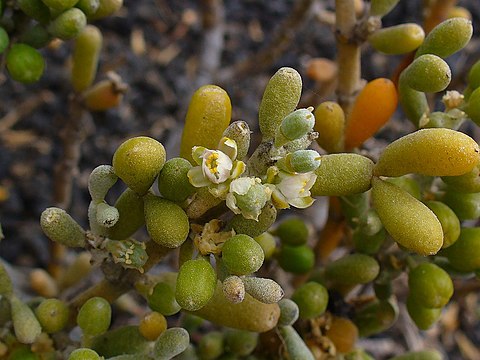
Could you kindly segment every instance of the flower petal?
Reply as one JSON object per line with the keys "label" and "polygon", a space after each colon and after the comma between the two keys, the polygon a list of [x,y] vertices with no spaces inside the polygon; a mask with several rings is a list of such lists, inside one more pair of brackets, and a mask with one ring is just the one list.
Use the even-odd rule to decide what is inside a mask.
{"label": "flower petal", "polygon": [[315,200],[311,197],[310,196],[306,196],[304,197],[292,199],[288,199],[289,203],[293,206],[301,209],[306,208],[312,205]]}
{"label": "flower petal", "polygon": [[198,167],[194,167],[188,171],[187,176],[191,184],[195,187],[202,187],[210,185],[211,183],[204,175],[202,170],[200,166],[196,166]]}
{"label": "flower petal", "polygon": [[232,161],[236,159],[237,155],[237,145],[235,141],[234,140],[227,137],[223,137],[220,141],[218,146],[218,150],[219,150],[226,154]]}
{"label": "flower petal", "polygon": [[272,193],[271,198],[273,205],[278,209],[286,209],[290,207],[288,201],[278,189],[275,189]]}
{"label": "flower petal", "polygon": [[236,200],[235,196],[231,193],[228,193],[226,197],[226,204],[229,209],[236,214],[240,214],[241,213],[240,209],[236,206]]}
{"label": "flower petal", "polygon": [[254,178],[244,177],[233,180],[230,185],[230,191],[231,193],[235,193],[239,195],[244,195],[249,191],[250,187],[254,185],[256,183]]}
{"label": "flower petal", "polygon": [[192,157],[195,162],[197,165],[201,165],[203,160],[203,155],[206,150],[209,150],[202,146],[194,146],[192,149]]}
{"label": "flower petal", "polygon": [[233,169],[230,176],[231,179],[236,179],[242,175],[245,172],[246,168],[246,164],[242,161],[235,161],[233,167]]}

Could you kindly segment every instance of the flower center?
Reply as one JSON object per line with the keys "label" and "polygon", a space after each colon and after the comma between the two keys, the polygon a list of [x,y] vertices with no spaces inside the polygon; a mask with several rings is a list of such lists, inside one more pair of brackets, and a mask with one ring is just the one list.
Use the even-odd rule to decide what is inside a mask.
{"label": "flower center", "polygon": [[215,152],[210,153],[212,154],[207,155],[209,156],[205,159],[205,163],[209,171],[213,174],[217,176],[218,174],[218,162],[219,154]]}

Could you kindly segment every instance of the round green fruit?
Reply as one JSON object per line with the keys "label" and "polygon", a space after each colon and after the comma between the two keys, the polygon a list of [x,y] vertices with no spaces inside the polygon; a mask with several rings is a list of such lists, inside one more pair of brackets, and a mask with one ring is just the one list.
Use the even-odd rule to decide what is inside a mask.
{"label": "round green fruit", "polygon": [[7,54],[6,61],[7,70],[12,78],[17,81],[28,84],[38,81],[44,72],[45,66],[45,62],[43,57],[37,50],[30,46],[22,43],[18,43],[16,44],[12,45]]}
{"label": "round green fruit", "polygon": [[453,284],[451,279],[447,272],[446,272],[438,266],[431,263],[422,263],[412,270],[410,271],[408,280],[410,292],[410,296],[414,297],[416,302],[420,305],[427,308],[439,308],[445,306],[448,302],[453,294]]}
{"label": "round green fruit", "polygon": [[313,268],[315,260],[315,256],[313,250],[305,244],[301,246],[282,246],[279,253],[278,257],[278,261],[281,268],[286,271],[296,274],[303,274],[307,272]]}
{"label": "round green fruit", "polygon": [[238,275],[247,275],[256,272],[262,265],[264,261],[264,253],[262,248],[254,239],[247,235],[243,234],[238,234],[228,239],[224,244],[222,250],[222,255],[223,263],[231,274]]}
{"label": "round green fruit", "polygon": [[291,298],[298,306],[299,310],[299,314],[300,318],[305,319],[310,319],[318,316],[325,312],[327,307],[329,298],[328,293],[325,287],[318,283],[314,282],[307,282],[299,287],[294,293]]}

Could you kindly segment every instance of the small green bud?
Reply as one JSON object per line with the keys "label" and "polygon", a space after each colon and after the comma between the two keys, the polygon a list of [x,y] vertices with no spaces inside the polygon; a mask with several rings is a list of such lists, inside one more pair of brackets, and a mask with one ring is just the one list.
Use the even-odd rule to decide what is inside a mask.
{"label": "small green bud", "polygon": [[163,145],[154,139],[147,137],[136,137],[128,140],[121,144],[115,152],[112,163],[116,175],[126,183],[129,187],[140,195],[144,195],[149,190],[165,163],[166,155]]}
{"label": "small green bud", "polygon": [[439,24],[429,32],[422,45],[420,46],[415,55],[417,58],[425,54],[432,54],[440,57],[445,58],[451,55],[465,47],[472,37],[473,29],[471,21],[464,18],[457,17],[455,18],[447,19]]}
{"label": "small green bud", "polygon": [[145,223],[144,204],[143,198],[128,187],[120,196],[115,203],[114,206],[119,212],[119,219],[112,227],[108,228],[107,232],[109,239],[120,240],[127,239],[132,235]]}
{"label": "small green bud", "polygon": [[313,360],[315,359],[311,352],[303,340],[300,336],[292,326],[282,326],[278,328],[281,338],[282,336],[289,358],[292,359]]}
{"label": "small green bud", "polygon": [[256,347],[258,343],[259,334],[258,333],[242,330],[232,329],[226,330],[225,339],[225,348],[230,352],[236,355],[241,356],[247,356],[253,352]]}
{"label": "small green bud", "polygon": [[[140,332],[138,326],[129,325],[108,331],[100,335],[94,337],[90,347],[100,355],[108,359],[125,354],[134,354],[137,356],[134,360],[141,360],[142,358],[140,354],[147,353],[150,349],[151,342],[144,338]],[[97,319],[93,316],[91,319],[92,322]]]}
{"label": "small green bud", "polygon": [[245,291],[253,297],[263,303],[271,304],[276,303],[282,299],[284,295],[284,292],[280,285],[273,280],[265,278],[249,277],[245,277],[243,280],[245,287]]}
{"label": "small green bud", "polygon": [[198,354],[202,360],[216,360],[219,356],[223,354],[224,340],[224,336],[222,332],[216,331],[211,331],[202,337],[199,342],[198,347]]}
{"label": "small green bud", "polygon": [[451,80],[451,71],[448,65],[444,60],[437,56],[432,54],[425,54],[417,58],[403,71],[401,76],[404,77],[407,83],[412,89],[423,92],[435,93],[444,90],[449,84]]}
{"label": "small green bud", "polygon": [[89,177],[88,184],[88,189],[91,197],[94,202],[99,202],[103,201],[110,188],[116,183],[118,179],[118,175],[115,175],[113,167],[109,165],[100,165],[94,169],[91,173]]}
{"label": "small green bud", "polygon": [[280,308],[280,317],[278,323],[279,326],[286,326],[293,325],[297,320],[299,316],[299,308],[297,304],[293,301],[289,299],[284,298],[279,301],[278,304]]}
{"label": "small green bud", "polygon": [[104,333],[109,328],[111,320],[111,307],[107,300],[101,297],[93,297],[86,301],[79,310],[77,317],[77,323],[84,333],[88,335],[98,335]]}
{"label": "small green bud", "polygon": [[44,72],[45,65],[45,61],[42,55],[34,48],[28,45],[20,43],[17,43],[12,45],[7,54],[6,59],[6,66],[11,78],[17,81],[28,84],[38,81]]}
{"label": "small green bud", "polygon": [[62,13],[52,21],[49,24],[47,28],[50,33],[54,36],[59,38],[63,40],[69,40],[77,37],[82,31],[85,28],[87,21],[85,14],[79,9],[75,8],[70,8]]}
{"label": "small green bud", "polygon": [[35,311],[36,316],[42,327],[44,331],[50,334],[55,333],[63,329],[66,325],[68,321],[69,317],[69,309],[66,303],[60,300],[56,299],[44,299],[40,304]]}
{"label": "small green bud", "polygon": [[147,298],[148,304],[151,309],[160,313],[166,316],[174,315],[180,311],[181,307],[177,302],[175,296],[175,287],[171,285],[164,282],[160,282],[155,285],[151,294]]}
{"label": "small green bud", "polygon": [[293,112],[288,115],[283,119],[277,132],[275,143],[277,147],[283,145],[289,141],[298,139],[305,135],[309,132],[312,131],[315,123],[315,118],[312,112],[314,108],[309,108],[305,109],[299,109]]}
{"label": "small green bud", "polygon": [[191,311],[195,311],[200,309],[207,304],[212,297],[216,288],[217,278],[215,271],[209,262],[202,258],[199,259],[186,261],[181,267],[178,274],[175,293],[175,297],[179,305],[184,309]]}
{"label": "small green bud", "polygon": [[331,154],[322,156],[320,166],[315,171],[317,178],[311,190],[312,196],[344,196],[364,192],[369,189],[374,165],[372,161],[366,157],[358,154],[347,153],[341,154]]}
{"label": "small green bud", "polygon": [[410,295],[414,297],[416,302],[425,307],[430,308],[439,308],[445,306],[450,299],[454,291],[452,281],[447,272],[436,265],[431,263],[422,263],[410,271],[408,280]]}
{"label": "small green bud", "polygon": [[244,121],[235,121],[230,124],[225,130],[222,137],[226,137],[235,141],[237,145],[237,154],[236,158],[239,160],[243,160],[246,156],[248,154],[248,150],[250,145],[250,137],[251,132],[248,124]]}
{"label": "small green bud", "polygon": [[32,344],[41,333],[41,326],[30,307],[15,296],[14,295],[10,297],[11,312],[14,330],[16,338],[20,343],[27,344]]}
{"label": "small green bud", "polygon": [[240,275],[247,275],[256,272],[262,266],[264,259],[264,255],[263,250],[259,244],[254,239],[247,235],[243,234],[238,234],[228,239],[224,244],[222,250],[222,258],[225,265],[231,274]]}
{"label": "small green bud", "polygon": [[269,81],[263,95],[259,110],[259,123],[261,132],[265,140],[274,138],[283,119],[295,109],[300,99],[302,87],[302,82],[300,74],[294,69],[287,67],[283,67],[276,72]]}
{"label": "small green bud", "polygon": [[244,283],[240,277],[233,275],[228,277],[224,280],[222,284],[223,288],[223,292],[226,299],[235,304],[243,301],[245,296],[245,287]]}
{"label": "small green bud", "polygon": [[362,254],[351,254],[343,257],[330,263],[326,266],[326,275],[328,279],[336,283],[349,285],[364,284],[371,282],[378,276],[380,268],[378,262],[372,257]]}
{"label": "small green bud", "polygon": [[182,208],[176,204],[168,200],[149,194],[144,198],[145,204],[145,221],[148,232],[153,241],[162,246],[173,248],[179,247],[186,239],[190,230],[188,218]]}
{"label": "small green bud", "polygon": [[302,274],[306,273],[312,269],[314,265],[315,261],[315,255],[313,251],[310,247],[306,245],[296,246],[291,246],[285,245],[282,246],[278,255],[278,261],[281,268],[286,271],[296,274]]}
{"label": "small green bud", "polygon": [[64,245],[71,247],[85,247],[85,232],[81,227],[70,215],[60,208],[51,207],[43,211],[41,215],[40,224],[45,235],[52,240]]}
{"label": "small green bud", "polygon": [[290,172],[303,173],[314,171],[319,167],[321,162],[321,158],[317,151],[311,150],[298,150],[294,152],[287,155],[284,159],[280,160],[277,166],[282,167],[279,163],[283,161],[285,165],[286,170]]}
{"label": "small green bud", "polygon": [[189,334],[185,329],[181,328],[169,328],[161,334],[155,343],[153,351],[156,360],[167,360],[171,359],[175,356],[185,351],[189,344],[190,340]]}
{"label": "small green bud", "polygon": [[299,307],[299,314],[300,318],[305,319],[309,319],[314,318],[324,313],[327,307],[329,296],[327,291],[325,287],[319,283],[313,282],[307,282],[296,289],[294,293],[291,298]]}
{"label": "small green bud", "polygon": [[265,260],[267,260],[271,258],[275,252],[276,248],[276,242],[274,236],[272,235],[268,232],[265,232],[253,238],[255,239],[253,240],[257,241],[262,248],[264,252]]}
{"label": "small green bud", "polygon": [[298,246],[303,245],[307,242],[309,234],[308,228],[303,219],[299,217],[291,217],[284,220],[279,224],[274,233],[274,234],[280,238],[282,244],[294,246]]}
{"label": "small green bud", "polygon": [[192,167],[189,161],[183,158],[174,158],[167,161],[161,171],[158,178],[158,188],[163,197],[174,202],[181,202],[185,200],[195,192],[195,187],[193,187],[188,179],[187,174]]}
{"label": "small green bud", "polygon": [[392,54],[392,55],[408,53],[418,48],[423,42],[425,35],[423,28],[417,24],[411,23],[407,23],[399,25],[383,28],[375,32],[368,37],[368,41],[376,50],[386,54]]}
{"label": "small green bud", "polygon": [[260,178],[246,177],[241,177],[232,181],[230,185],[230,191],[227,195],[226,200],[226,206],[238,215],[240,214],[247,219],[258,221],[263,208],[270,199],[272,191],[270,188],[261,183]]}
{"label": "small green bud", "polygon": [[374,16],[382,17],[387,14],[396,6],[399,1],[400,0],[372,0],[371,2],[370,9],[370,13],[373,17]]}
{"label": "small green bud", "polygon": [[80,348],[75,350],[69,355],[68,360],[102,360],[102,356],[101,358],[95,351],[88,348]]}

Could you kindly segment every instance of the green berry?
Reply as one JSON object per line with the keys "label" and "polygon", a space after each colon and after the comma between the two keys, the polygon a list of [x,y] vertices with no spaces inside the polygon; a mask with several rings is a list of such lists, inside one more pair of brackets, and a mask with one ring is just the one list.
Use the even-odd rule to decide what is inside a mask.
{"label": "green berry", "polygon": [[167,161],[159,175],[158,180],[158,188],[163,197],[174,202],[181,202],[185,200],[195,192],[195,188],[191,184],[188,179],[187,174],[192,167],[189,161],[183,158],[174,158]]}
{"label": "green berry", "polygon": [[69,40],[75,38],[80,34],[87,24],[87,20],[85,15],[80,9],[74,8],[70,8],[62,13],[52,21],[49,24],[47,28],[50,34],[63,40]]}
{"label": "green berry", "polygon": [[13,44],[7,53],[6,62],[7,70],[12,78],[17,81],[28,84],[38,81],[44,72],[45,64],[43,56],[34,48],[28,45],[20,43]]}
{"label": "green berry", "polygon": [[243,234],[238,234],[228,239],[224,244],[222,250],[222,258],[226,267],[231,274],[238,275],[247,275],[256,272],[262,266],[264,259],[264,255],[263,250],[259,244],[254,239],[247,235]]}
{"label": "green berry", "polygon": [[186,261],[181,267],[177,279],[175,296],[178,303],[182,308],[192,312],[200,309],[207,304],[212,297],[216,289],[217,281],[216,272],[208,261],[202,258],[199,259]]}
{"label": "green berry", "polygon": [[308,228],[304,221],[298,217],[293,217],[282,221],[275,231],[275,235],[279,237],[283,245],[298,246],[303,245],[307,242],[309,233]]}
{"label": "green berry", "polygon": [[165,163],[166,155],[163,145],[154,139],[149,137],[136,137],[128,140],[121,144],[115,152],[112,162],[115,173],[130,188],[140,195],[144,195],[149,190]]}
{"label": "green berry", "polygon": [[453,293],[453,284],[449,274],[436,265],[429,263],[422,263],[412,270],[410,271],[408,281],[410,292],[410,296],[414,297],[416,302],[427,308],[439,308],[445,306],[450,299]]}
{"label": "green berry", "polygon": [[99,297],[93,297],[86,301],[81,307],[77,316],[77,323],[84,333],[90,335],[98,335],[104,333],[109,328],[111,320],[111,306],[106,299]]}
{"label": "green berry", "polygon": [[42,326],[43,330],[48,333],[55,333],[63,329],[67,323],[69,318],[69,309],[66,303],[60,300],[56,299],[47,299],[42,301],[35,311],[37,318]]}
{"label": "green berry", "polygon": [[471,171],[459,176],[450,176],[442,177],[442,179],[447,185],[448,183],[449,188],[457,192],[466,193],[476,193],[480,192],[480,161]]}
{"label": "green berry", "polygon": [[430,54],[425,54],[414,60],[402,73],[402,77],[404,77],[410,87],[415,90],[423,92],[428,92],[430,93],[439,92],[445,89],[449,84],[451,80],[451,71],[448,64],[438,56]]}
{"label": "green berry", "polygon": [[328,279],[336,283],[349,285],[364,284],[371,282],[378,276],[380,268],[378,262],[372,257],[362,254],[351,254],[343,257],[328,264],[326,268],[326,275]]}
{"label": "green berry", "polygon": [[314,318],[324,313],[327,307],[329,297],[326,288],[320,284],[315,282],[307,282],[296,289],[294,293],[291,298],[298,306],[299,310],[299,314],[300,318],[305,319],[309,319]]}
{"label": "green berry", "polygon": [[184,210],[173,202],[150,194],[144,197],[145,207],[145,221],[148,232],[153,241],[162,246],[169,248],[175,248],[180,246],[186,239],[190,230],[188,218]]}
{"label": "green berry", "polygon": [[306,245],[298,246],[285,246],[287,245],[281,247],[280,252],[278,255],[278,261],[281,268],[286,271],[296,274],[303,274],[307,272],[313,268],[315,261],[315,257],[314,253],[312,249]]}
{"label": "green berry", "polygon": [[476,193],[461,193],[457,192],[447,189],[446,193],[442,199],[444,203],[450,207],[457,216],[459,220],[474,220],[480,218],[480,192]]}
{"label": "green berry", "polygon": [[451,266],[457,271],[468,272],[474,271],[480,269],[480,227],[475,227],[473,228],[462,228],[459,238],[454,244],[447,248],[442,250],[441,255],[446,256]]}

